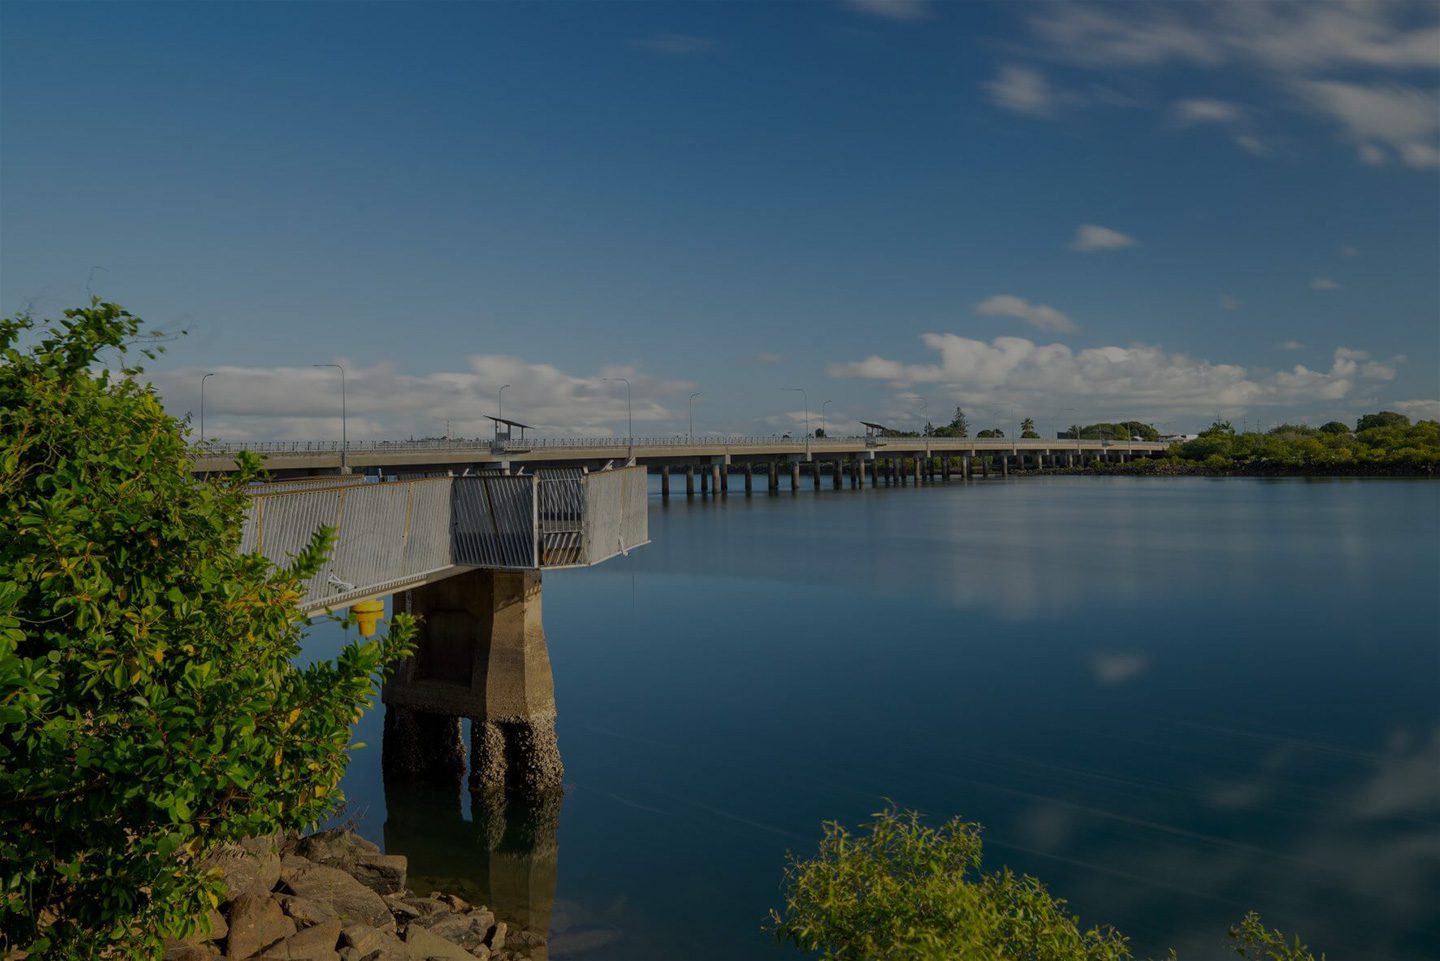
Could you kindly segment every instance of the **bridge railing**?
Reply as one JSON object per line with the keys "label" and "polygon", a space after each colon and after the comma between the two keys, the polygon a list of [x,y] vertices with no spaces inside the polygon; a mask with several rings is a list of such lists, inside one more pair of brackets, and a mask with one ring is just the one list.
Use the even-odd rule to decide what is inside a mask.
{"label": "bridge railing", "polygon": [[242,550],[260,553],[282,566],[307,545],[318,528],[330,527],[337,533],[334,548],[319,571],[303,587],[302,609],[338,606],[441,576],[454,568],[541,569],[592,565],[648,542],[647,488],[645,468],[635,467],[586,474],[579,471],[542,471],[529,476],[487,475],[366,483],[340,477],[256,486],[242,534]]}

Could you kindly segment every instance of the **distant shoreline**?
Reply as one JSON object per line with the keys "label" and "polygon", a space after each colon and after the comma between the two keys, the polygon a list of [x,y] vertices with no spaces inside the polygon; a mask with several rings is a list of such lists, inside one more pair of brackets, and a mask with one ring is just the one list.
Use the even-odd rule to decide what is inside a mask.
{"label": "distant shoreline", "polygon": [[1401,477],[1440,478],[1440,469],[1433,465],[1289,465],[1266,462],[1249,463],[1220,468],[1207,466],[1202,463],[1177,463],[1168,461],[1138,460],[1123,463],[1030,470],[1026,474],[1145,476],[1152,477],[1206,476],[1211,477],[1243,476],[1248,477],[1353,477],[1358,478]]}

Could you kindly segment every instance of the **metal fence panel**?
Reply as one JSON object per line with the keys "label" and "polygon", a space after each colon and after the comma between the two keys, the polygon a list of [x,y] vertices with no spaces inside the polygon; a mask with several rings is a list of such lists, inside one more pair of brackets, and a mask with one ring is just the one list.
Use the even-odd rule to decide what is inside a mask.
{"label": "metal fence panel", "polygon": [[452,553],[455,563],[473,566],[497,568],[536,568],[533,514],[535,505],[534,478],[498,476],[454,477],[451,490]]}
{"label": "metal fence panel", "polygon": [[586,476],[586,507],[584,537],[584,564],[594,564],[648,542],[648,484],[646,468],[631,467],[591,473]]}

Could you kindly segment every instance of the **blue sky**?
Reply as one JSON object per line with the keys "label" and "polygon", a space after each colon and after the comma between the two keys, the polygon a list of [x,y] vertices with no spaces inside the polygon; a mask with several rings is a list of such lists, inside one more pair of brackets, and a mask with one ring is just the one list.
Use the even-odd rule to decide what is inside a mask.
{"label": "blue sky", "polygon": [[1380,407],[1440,417],[1440,9],[1435,4],[812,2],[788,3],[4,3],[0,21],[0,309],[54,316],[93,290],[165,328],[190,330],[150,372],[174,412],[197,411],[199,375],[208,370],[207,432],[231,439],[328,437],[338,432],[336,374],[310,363],[346,364],[353,438],[477,432],[504,383],[506,412],[554,434],[625,432],[624,389],[604,376],[631,379],[637,435],[684,432],[689,393],[697,390],[696,432],[771,433],[804,421],[795,386],[842,431],[864,418],[910,426],[964,404],[976,426],[1012,426],[1027,413],[1047,432],[1075,421],[1139,417],[1185,431],[1221,415],[1252,424],[1353,417]]}

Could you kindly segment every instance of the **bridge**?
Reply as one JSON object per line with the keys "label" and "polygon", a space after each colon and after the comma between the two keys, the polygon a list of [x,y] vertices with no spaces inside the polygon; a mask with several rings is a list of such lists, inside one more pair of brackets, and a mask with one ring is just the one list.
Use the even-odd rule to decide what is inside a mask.
{"label": "bridge", "polygon": [[615,464],[642,464],[660,473],[662,494],[669,495],[672,472],[684,472],[687,493],[694,493],[697,478],[702,492],[728,493],[730,477],[738,473],[747,493],[753,491],[757,471],[766,477],[766,490],[777,491],[783,474],[788,474],[791,489],[799,489],[802,475],[807,475],[818,489],[825,473],[838,488],[848,476],[852,486],[885,482],[920,483],[956,472],[967,479],[974,472],[1007,474],[1012,468],[1077,466],[1094,460],[1115,461],[1164,453],[1168,445],[1156,442],[1088,439],[1073,440],[886,437],[803,438],[740,436],[702,439],[642,437],[556,438],[486,441],[369,441],[342,445],[335,441],[238,444],[210,443],[199,450],[195,464],[197,472],[209,474],[235,470],[235,454],[243,449],[262,455],[273,478],[322,475],[345,469],[397,475],[428,472],[513,473],[563,467],[596,470]]}

